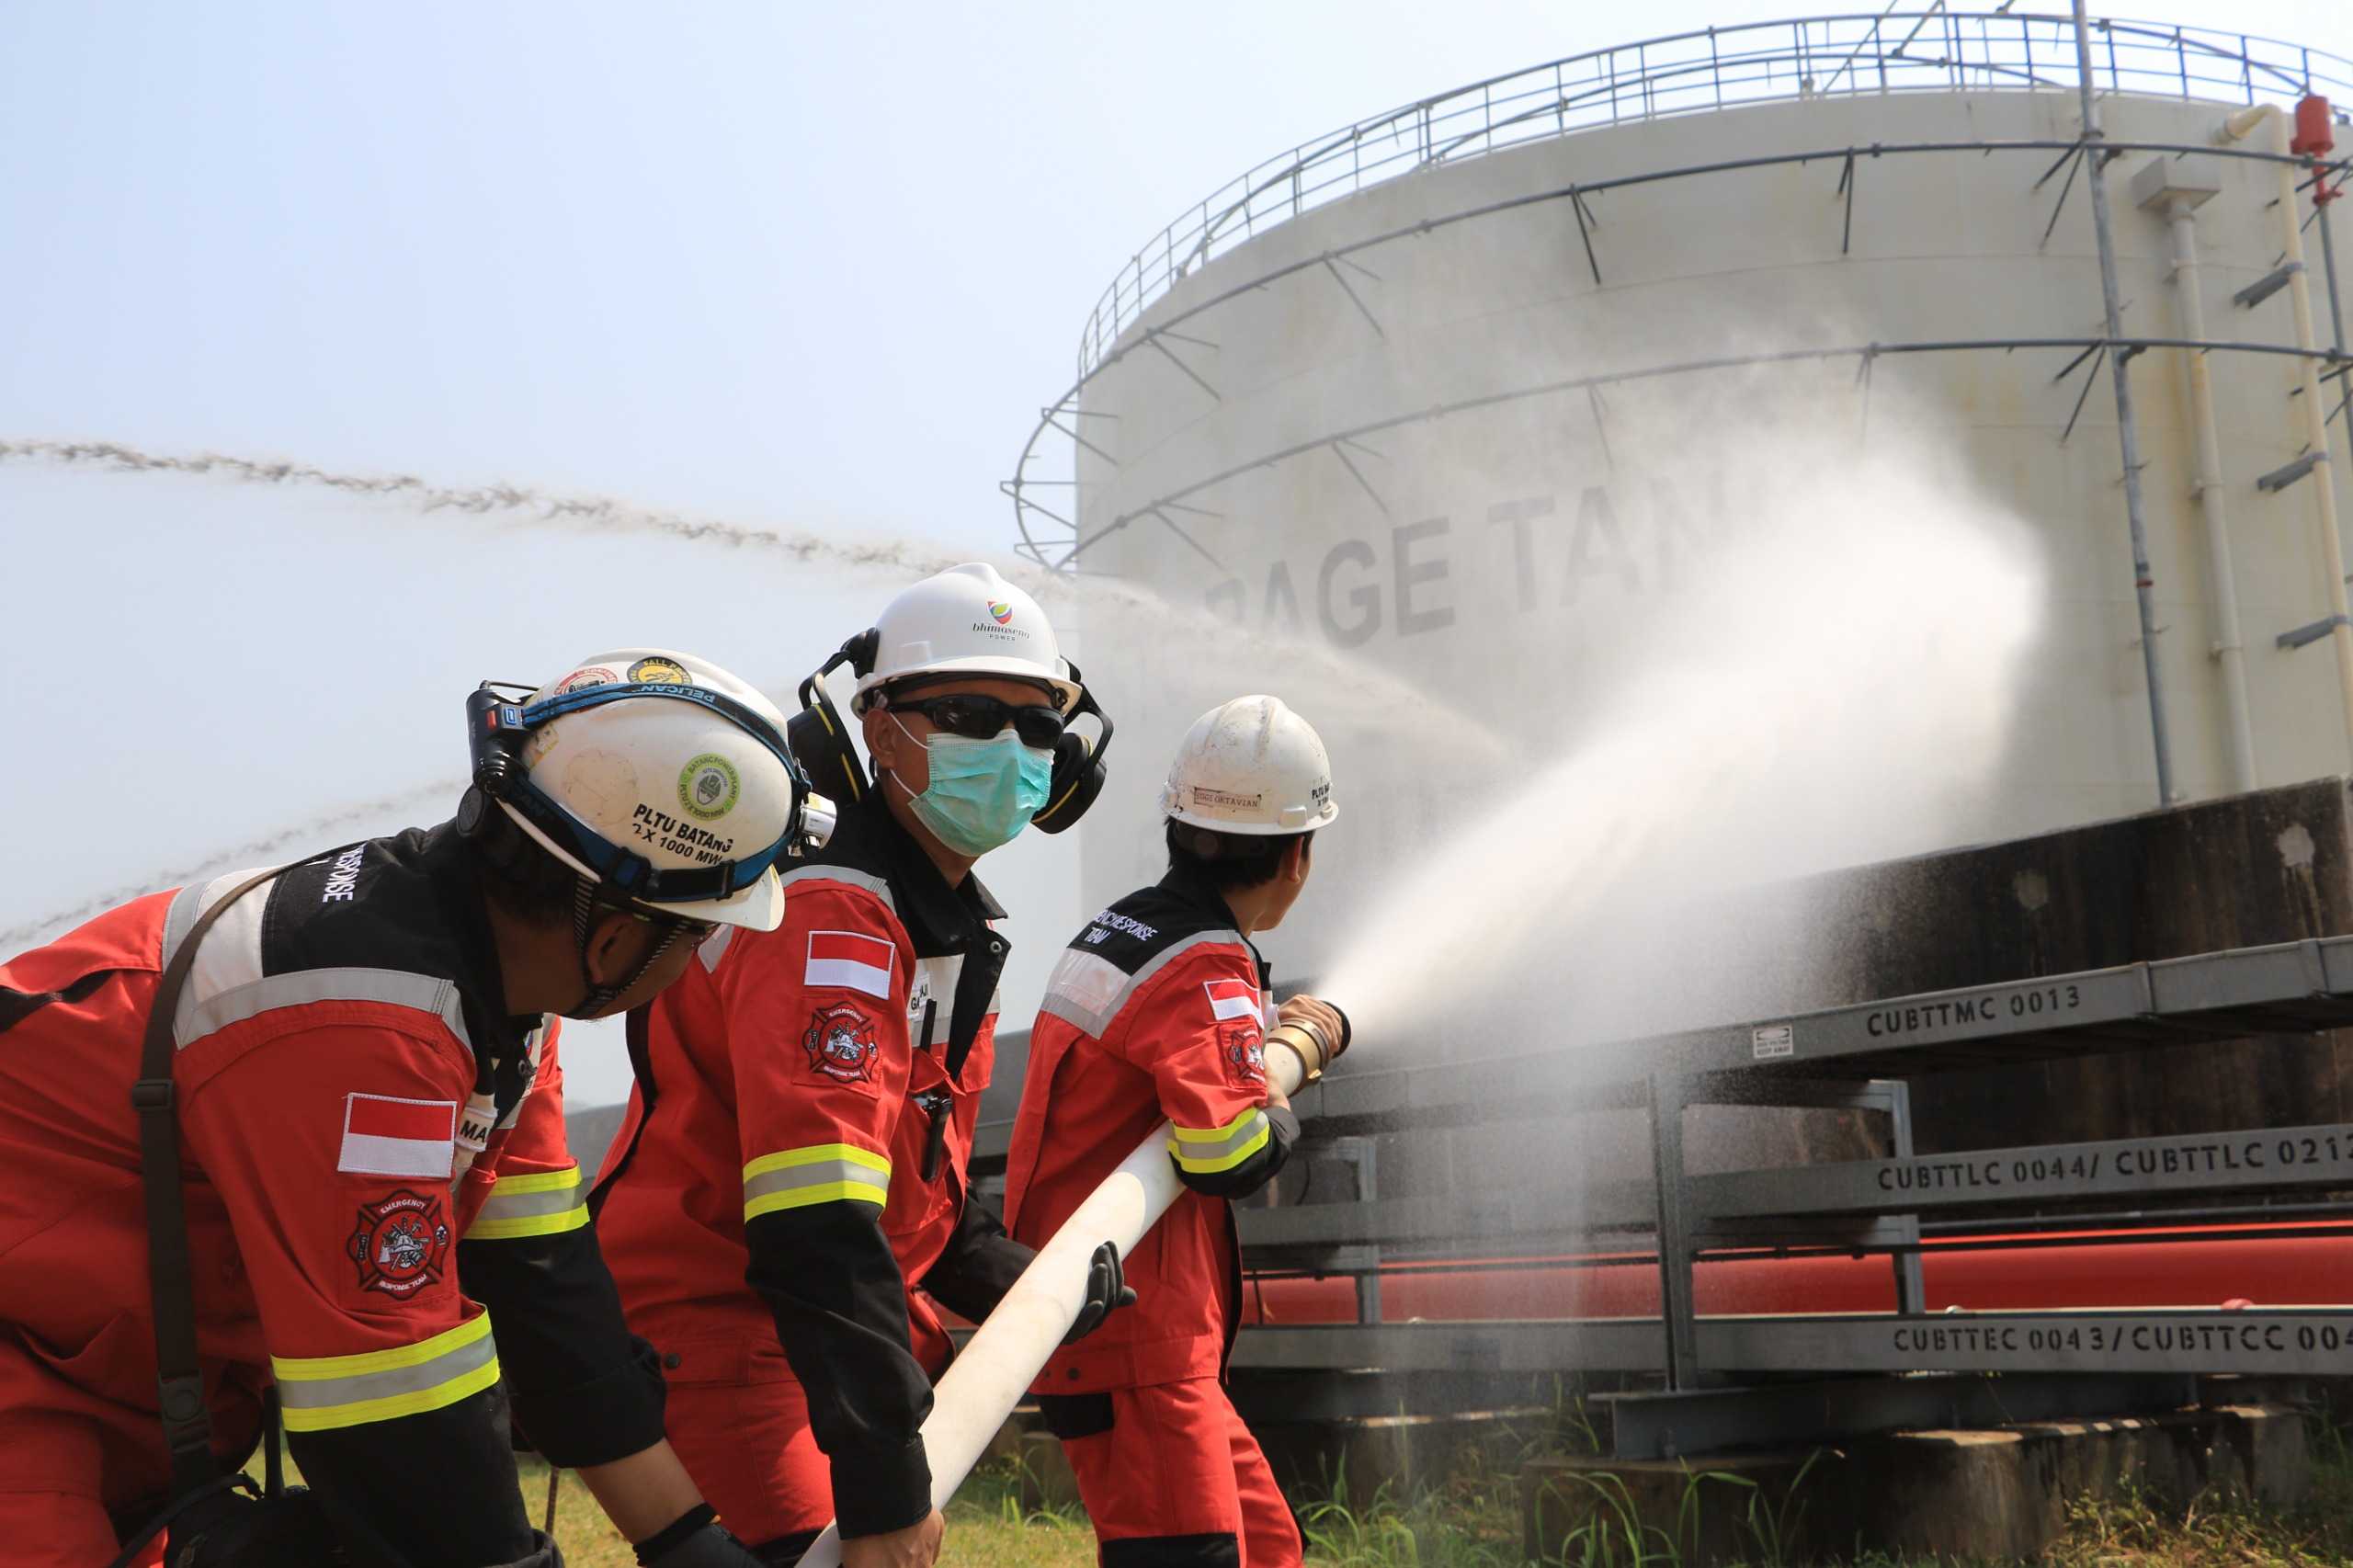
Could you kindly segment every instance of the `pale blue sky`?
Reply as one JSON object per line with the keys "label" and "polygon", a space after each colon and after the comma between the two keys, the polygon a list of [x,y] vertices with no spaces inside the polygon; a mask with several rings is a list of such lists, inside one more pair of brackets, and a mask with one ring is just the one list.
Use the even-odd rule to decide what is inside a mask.
{"label": "pale blue sky", "polygon": [[[583,491],[837,536],[920,534],[952,553],[1004,554],[1010,519],[996,490],[1042,403],[1068,383],[1080,323],[1113,271],[1172,215],[1266,155],[1358,117],[1466,81],[1645,34],[1790,13],[1756,0],[1648,5],[1220,1],[1177,6],[31,5],[0,14],[0,433],[301,458],[325,467]],[[2,929],[346,806],[460,774],[461,695],[481,676],[529,678],[615,641],[686,646],[778,687],[869,619],[898,581],[706,544],[606,538],[294,492],[0,464],[15,678],[0,686]],[[1006,1000],[1019,1022],[1074,910],[1068,841],[1042,842],[998,876],[1023,950]],[[2353,13],[2339,0],[2154,0],[2129,14],[2267,33],[2353,56]],[[618,1067],[582,1051],[573,1071],[588,1099],[619,1093]],[[1150,788],[1159,759],[1127,758],[1122,788]]]}

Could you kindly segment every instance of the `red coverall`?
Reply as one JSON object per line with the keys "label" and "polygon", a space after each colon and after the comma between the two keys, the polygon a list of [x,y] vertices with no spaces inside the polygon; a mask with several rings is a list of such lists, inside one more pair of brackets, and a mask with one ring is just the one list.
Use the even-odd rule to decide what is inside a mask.
{"label": "red coverall", "polygon": [[[220,1461],[241,1463],[257,1434],[262,1391],[275,1379],[295,1460],[324,1498],[419,1562],[473,1565],[522,1559],[533,1544],[520,1505],[500,1381],[540,1448],[560,1465],[608,1462],[648,1448],[662,1436],[660,1379],[624,1329],[565,1139],[552,1021],[508,1017],[470,857],[447,827],[370,843],[248,892],[205,937],[178,1008],[176,1081],[199,1337]],[[0,967],[0,1549],[14,1568],[90,1568],[114,1556],[118,1536],[153,1513],[169,1473],[160,1425],[137,1130],[129,1095],[159,972],[202,908],[244,880],[243,873],[131,903]]]}
{"label": "red coverall", "polygon": [[977,1108],[993,1063],[996,983],[1008,945],[990,923],[1004,914],[973,878],[954,891],[875,795],[847,813],[824,851],[786,874],[784,922],[775,933],[720,932],[683,979],[630,1020],[637,1085],[593,1204],[632,1330],[655,1343],[669,1379],[672,1443],[730,1529],[769,1560],[790,1561],[835,1515],[852,1537],[901,1529],[928,1513],[930,1477],[918,1430],[950,1349],[938,1308],[982,1318],[1028,1262],[986,1202],[969,1199],[966,1178]]}
{"label": "red coverall", "polygon": [[1257,1190],[1282,1165],[1298,1133],[1290,1110],[1268,1106],[1263,1060],[1267,970],[1214,889],[1176,872],[1107,908],[1076,937],[1052,973],[1036,1026],[1008,1161],[1007,1211],[1015,1239],[1040,1246],[1162,1119],[1175,1124],[1169,1149],[1188,1188],[1124,1261],[1137,1300],[1082,1343],[1059,1350],[1034,1386],[1048,1426],[1062,1439],[1098,1537],[1103,1568],[1293,1568],[1302,1559],[1302,1538],[1261,1451],[1231,1403],[1222,1381],[1240,1309],[1240,1255],[1228,1199]]}

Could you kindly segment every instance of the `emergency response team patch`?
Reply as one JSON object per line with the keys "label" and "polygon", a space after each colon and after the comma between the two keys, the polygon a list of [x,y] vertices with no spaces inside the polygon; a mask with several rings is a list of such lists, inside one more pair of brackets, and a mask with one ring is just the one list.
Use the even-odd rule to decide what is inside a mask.
{"label": "emergency response team patch", "polygon": [[1223,1071],[1230,1085],[1245,1090],[1265,1086],[1262,1004],[1255,984],[1242,979],[1224,979],[1203,982],[1212,1017],[1216,1020],[1215,1038]]}
{"label": "emergency response team patch", "polygon": [[1229,1084],[1239,1088],[1262,1088],[1266,1082],[1263,1030],[1258,1019],[1255,1017],[1220,1025],[1217,1029],[1219,1051]]}
{"label": "emergency response team patch", "polygon": [[358,1208],[357,1228],[347,1240],[345,1250],[358,1266],[358,1287],[404,1300],[442,1278],[450,1237],[439,1195],[428,1198],[398,1188],[375,1202]]}
{"label": "emergency response team patch", "polygon": [[410,1176],[446,1180],[450,1176],[458,1106],[453,1100],[425,1100],[355,1093],[346,1096],[346,1113],[336,1169],[346,1173]]}
{"label": "emergency response team patch", "polygon": [[840,1004],[816,1012],[802,1040],[813,1072],[845,1085],[870,1081],[880,1048],[873,1021],[852,1004]]}
{"label": "emergency response team patch", "polygon": [[812,986],[833,986],[858,991],[886,1000],[891,995],[897,948],[887,940],[852,932],[821,930],[810,932],[803,983]]}

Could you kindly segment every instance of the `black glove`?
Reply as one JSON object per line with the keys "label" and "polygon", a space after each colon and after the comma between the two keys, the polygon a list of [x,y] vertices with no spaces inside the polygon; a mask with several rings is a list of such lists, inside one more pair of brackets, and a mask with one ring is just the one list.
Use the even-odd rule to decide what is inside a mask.
{"label": "black glove", "polygon": [[1133,1304],[1137,1298],[1133,1289],[1125,1285],[1121,1263],[1116,1244],[1107,1240],[1095,1250],[1089,1264],[1086,1296],[1070,1329],[1061,1343],[1069,1346],[1097,1329],[1112,1311]]}
{"label": "black glove", "polygon": [[560,1551],[552,1539],[545,1534],[535,1530],[533,1534],[534,1550],[527,1556],[506,1564],[494,1565],[494,1568],[563,1568],[563,1561]]}
{"label": "black glove", "polygon": [[715,1510],[702,1503],[659,1533],[636,1545],[636,1556],[641,1568],[763,1568],[760,1560],[750,1553],[730,1532],[715,1522]]}
{"label": "black glove", "polygon": [[324,1510],[309,1489],[294,1486],[277,1497],[255,1498],[237,1491],[222,1491],[190,1506],[169,1528],[168,1568],[292,1568],[296,1565],[330,1565],[347,1562]]}

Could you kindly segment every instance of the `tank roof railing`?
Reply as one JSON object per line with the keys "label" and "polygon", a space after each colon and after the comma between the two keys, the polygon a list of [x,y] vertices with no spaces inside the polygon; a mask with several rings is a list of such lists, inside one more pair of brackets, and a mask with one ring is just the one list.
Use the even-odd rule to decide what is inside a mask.
{"label": "tank roof railing", "polygon": [[[1077,353],[1083,381],[1154,301],[1205,262],[1309,210],[1405,173],[1586,130],[1751,104],[1906,92],[2075,88],[2077,84],[2073,18],[2063,15],[1953,11],[1938,6],[1925,11],[1835,15],[1707,28],[1594,51],[1437,95],[1347,127],[1267,161],[1211,193],[1141,247],[1107,289],[1087,321]],[[2329,52],[2247,34],[2117,19],[2096,19],[2094,71],[2099,91],[2241,103],[2297,97],[2311,92],[2353,99],[2353,62]]]}

